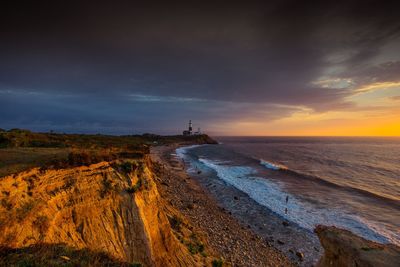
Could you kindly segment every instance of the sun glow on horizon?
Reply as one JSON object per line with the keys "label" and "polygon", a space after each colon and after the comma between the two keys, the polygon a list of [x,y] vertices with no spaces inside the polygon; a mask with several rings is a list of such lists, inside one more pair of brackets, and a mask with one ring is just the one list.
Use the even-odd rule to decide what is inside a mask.
{"label": "sun glow on horizon", "polygon": [[328,121],[312,122],[305,122],[299,121],[295,123],[286,124],[286,123],[278,121],[266,124],[244,123],[246,122],[236,123],[236,126],[240,126],[240,128],[245,130],[236,130],[232,129],[230,133],[215,131],[215,133],[223,133],[220,135],[251,136],[366,136],[373,136],[400,137],[400,124],[396,121],[386,120],[388,121],[381,121],[373,125],[366,121],[343,120],[337,121],[331,120],[333,121],[326,120]]}
{"label": "sun glow on horizon", "polygon": [[268,136],[391,136],[396,137],[400,136],[400,82],[384,82],[365,85],[354,91],[355,93],[346,99],[350,105],[344,108],[335,110],[335,109],[324,112],[315,111],[310,108],[302,107],[296,107],[298,110],[285,117],[273,120],[259,121],[250,117],[242,118],[234,122],[229,122],[216,126],[216,132],[223,131],[223,129],[229,129],[229,135]]}

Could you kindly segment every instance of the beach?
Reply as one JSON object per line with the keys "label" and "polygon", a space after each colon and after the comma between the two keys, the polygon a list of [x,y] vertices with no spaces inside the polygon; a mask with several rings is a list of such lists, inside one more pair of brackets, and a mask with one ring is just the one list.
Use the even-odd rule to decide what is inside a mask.
{"label": "beach", "polygon": [[[319,239],[314,230],[319,225],[331,226],[350,231],[365,239],[382,244],[399,244],[398,227],[398,205],[396,179],[396,148],[398,144],[396,139],[348,138],[224,138],[220,137],[220,145],[189,145],[160,150],[165,165],[170,166],[172,172],[184,172],[186,184],[190,180],[210,199],[216,203],[216,209],[221,209],[244,228],[254,234],[268,246],[273,247],[281,252],[294,263],[303,266],[316,265],[324,252]],[[374,158],[369,157],[373,153]]]}
{"label": "beach", "polygon": [[318,240],[294,225],[287,225],[285,221],[261,207],[254,209],[257,204],[251,203],[251,199],[231,186],[224,185],[218,179],[202,179],[201,174],[189,176],[187,172],[188,165],[177,156],[175,152],[179,145],[153,147],[151,151],[152,160],[162,166],[157,182],[161,196],[170,202],[172,206],[178,210],[201,232],[205,235],[209,248],[223,257],[225,262],[234,266],[309,266],[315,263],[321,254],[321,250]]}
{"label": "beach", "polygon": [[[127,136],[123,137],[32,133],[25,131],[3,132],[7,145],[16,144],[1,150],[2,158],[8,159],[0,170],[6,173],[0,184],[0,231],[5,234],[0,236],[0,261],[10,265],[31,264],[62,266],[171,266],[378,266],[397,267],[400,260],[400,247],[386,241],[397,241],[397,200],[390,200],[382,194],[396,197],[396,187],[386,185],[376,188],[374,194],[363,191],[366,185],[376,183],[379,177],[390,184],[397,157],[379,151],[397,151],[394,141],[333,139],[318,140],[283,138],[278,139],[258,138],[219,143],[207,136]],[[380,161],[360,161],[360,150],[375,150],[375,160],[379,155]],[[55,148],[24,147],[23,144],[50,144]],[[384,175],[363,175],[372,169]],[[333,179],[353,186],[352,188],[340,186]],[[312,176],[306,174],[307,169],[323,175]],[[376,215],[381,217],[379,227],[374,227]],[[103,145],[113,142],[113,150]],[[362,175],[350,176],[354,169]],[[340,161],[335,160],[336,152],[340,153]],[[352,207],[364,207],[353,212]],[[383,209],[389,212],[378,213]]]}

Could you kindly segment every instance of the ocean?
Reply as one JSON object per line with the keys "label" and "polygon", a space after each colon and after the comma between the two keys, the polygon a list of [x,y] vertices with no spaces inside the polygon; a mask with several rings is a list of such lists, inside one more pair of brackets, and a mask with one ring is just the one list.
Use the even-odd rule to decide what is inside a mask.
{"label": "ocean", "polygon": [[190,163],[189,172],[201,172],[212,173],[228,185],[232,186],[246,194],[257,203],[277,215],[311,232],[317,224],[332,225],[349,230],[367,239],[383,243],[392,243],[400,245],[400,138],[312,137],[222,137],[216,138],[221,144],[195,146],[177,149],[177,154]]}

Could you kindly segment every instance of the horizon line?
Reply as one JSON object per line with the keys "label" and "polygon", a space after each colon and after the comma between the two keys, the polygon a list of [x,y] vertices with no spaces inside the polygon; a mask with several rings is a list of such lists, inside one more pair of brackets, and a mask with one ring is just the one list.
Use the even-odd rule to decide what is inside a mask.
{"label": "horizon line", "polygon": [[[386,137],[390,137],[399,138],[400,135],[233,135],[215,134],[204,132],[201,134],[204,134],[215,137],[365,137],[369,138]],[[20,128],[11,128],[7,130],[3,128],[3,130],[7,131],[14,130],[22,130],[22,131],[26,130],[35,133],[42,133],[63,134],[98,135],[121,136],[134,135],[138,135],[151,134],[163,136],[178,136],[183,134],[178,133],[174,134],[163,134],[151,132],[134,133],[128,134],[121,134],[115,133],[115,134],[96,132],[85,132],[87,133],[77,131],[75,132],[63,132],[48,130],[50,131],[37,131],[28,129]]]}

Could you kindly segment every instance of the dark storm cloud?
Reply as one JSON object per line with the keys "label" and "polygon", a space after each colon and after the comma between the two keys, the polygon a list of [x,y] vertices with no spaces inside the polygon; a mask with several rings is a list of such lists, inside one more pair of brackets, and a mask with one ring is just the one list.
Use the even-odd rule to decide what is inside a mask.
{"label": "dark storm cloud", "polygon": [[[125,124],[142,125],[143,129],[156,130],[149,118],[160,124],[160,131],[169,131],[179,124],[171,121],[186,120],[186,115],[205,123],[245,117],[249,119],[274,119],[289,115],[301,107],[322,111],[347,108],[355,104],[345,100],[354,93],[353,88],[326,88],[313,83],[319,78],[332,76],[355,79],[358,84],[368,83],[373,79],[377,81],[396,80],[399,62],[372,62],[382,51],[383,46],[399,38],[400,23],[396,4],[380,1],[290,1],[203,3],[194,2],[137,4],[132,2],[66,1],[23,4],[17,2],[7,2],[0,19],[1,40],[0,45],[0,88],[3,92],[0,109],[3,113],[0,122],[11,126],[15,120],[22,126],[34,122],[45,130],[52,125],[74,129],[87,125],[96,129],[127,127],[133,129]],[[131,98],[142,95],[141,102]],[[25,92],[35,93],[33,97]]]}
{"label": "dark storm cloud", "polygon": [[364,66],[353,70],[349,70],[342,75],[345,77],[350,77],[356,81],[360,85],[371,83],[382,82],[398,82],[400,79],[400,61],[391,61],[371,66]]}
{"label": "dark storm cloud", "polygon": [[2,126],[9,129],[17,125],[29,125],[30,129],[39,131],[45,129],[55,130],[61,132],[71,132],[96,133],[100,129],[103,133],[116,134],[124,134],[150,132],[161,132],[169,134],[175,134],[177,130],[186,127],[188,116],[187,114],[191,114],[190,118],[195,122],[195,127],[205,126],[211,122],[216,124],[234,120],[239,114],[250,122],[261,120],[274,120],[281,116],[286,116],[296,111],[296,108],[283,106],[213,101],[190,98],[163,97],[143,95],[127,95],[123,97],[108,97],[80,94],[82,95],[58,95],[16,90],[0,91],[0,105],[2,109]]}

